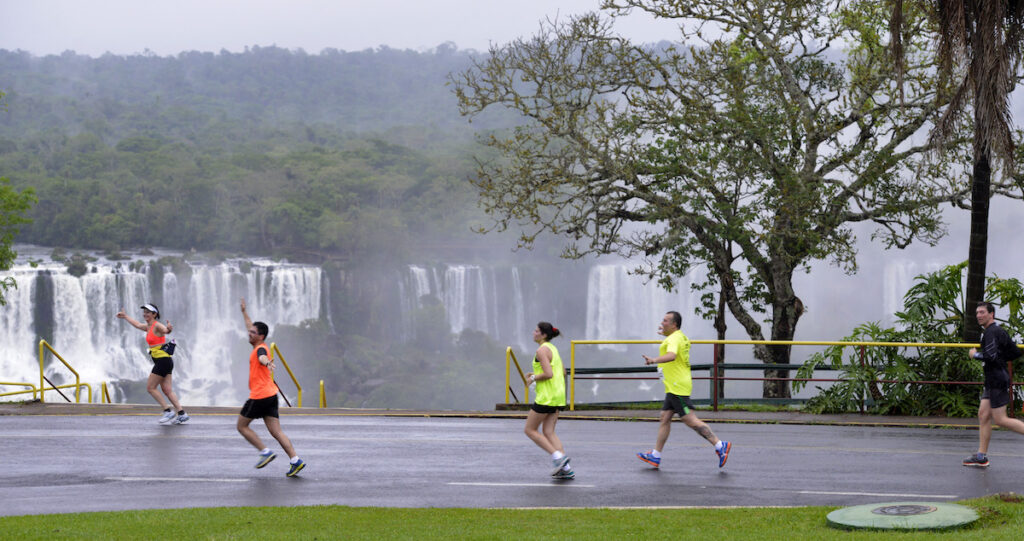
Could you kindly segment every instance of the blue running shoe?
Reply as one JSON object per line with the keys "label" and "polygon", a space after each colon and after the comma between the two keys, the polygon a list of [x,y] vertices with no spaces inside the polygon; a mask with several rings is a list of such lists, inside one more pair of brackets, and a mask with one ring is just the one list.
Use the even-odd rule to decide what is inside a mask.
{"label": "blue running shoe", "polygon": [[259,453],[259,460],[255,466],[256,469],[262,468],[268,464],[276,458],[276,454],[271,451],[266,452],[268,453]]}
{"label": "blue running shoe", "polygon": [[660,457],[655,457],[652,453],[648,452],[649,453],[637,453],[636,456],[641,460],[649,464],[655,468],[660,468]]}
{"label": "blue running shoe", "polygon": [[186,413],[182,413],[181,415],[177,416],[172,420],[171,419],[170,424],[178,425],[187,422],[191,417]]}
{"label": "blue running shoe", "polygon": [[305,462],[300,459],[296,463],[290,464],[289,470],[286,475],[288,477],[293,477],[297,475],[305,466]]}
{"label": "blue running shoe", "polygon": [[726,441],[722,441],[722,446],[720,450],[716,449],[719,459],[719,468],[723,467],[728,459],[729,453],[731,449],[731,443]]}

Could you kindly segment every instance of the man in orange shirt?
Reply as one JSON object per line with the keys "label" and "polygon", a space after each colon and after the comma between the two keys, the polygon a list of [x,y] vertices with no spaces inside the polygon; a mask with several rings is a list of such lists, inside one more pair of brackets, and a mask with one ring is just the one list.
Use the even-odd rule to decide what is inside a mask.
{"label": "man in orange shirt", "polygon": [[263,418],[268,431],[279,443],[290,458],[290,468],[286,475],[290,477],[296,476],[306,465],[298,456],[290,440],[281,429],[278,408],[278,388],[273,379],[274,361],[269,347],[264,343],[269,330],[268,326],[260,321],[253,323],[246,311],[246,305],[244,297],[241,301],[241,310],[245,321],[249,342],[253,347],[249,361],[249,384],[250,394],[237,419],[237,430],[246,440],[260,451],[256,468],[263,468],[277,456],[269,448],[265,447],[261,439],[249,425],[254,419]]}

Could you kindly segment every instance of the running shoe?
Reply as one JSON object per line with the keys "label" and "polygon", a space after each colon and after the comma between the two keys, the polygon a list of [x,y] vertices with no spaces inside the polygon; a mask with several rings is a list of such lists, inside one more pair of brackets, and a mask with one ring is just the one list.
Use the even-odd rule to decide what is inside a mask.
{"label": "running shoe", "polygon": [[731,443],[726,441],[721,441],[722,445],[721,449],[716,449],[719,459],[719,468],[724,466],[728,458],[729,453],[731,449]]}
{"label": "running shoe", "polygon": [[296,463],[290,464],[289,470],[286,475],[288,477],[293,477],[297,475],[305,466],[305,462],[300,459]]}
{"label": "running shoe", "polygon": [[567,455],[557,459],[552,459],[553,470],[551,474],[553,476],[557,475],[570,461],[569,457]]}
{"label": "running shoe", "polygon": [[965,466],[978,467],[989,467],[989,461],[986,455],[974,454],[963,460],[962,464]]}
{"label": "running shoe", "polygon": [[660,457],[656,457],[650,452],[647,453],[637,453],[636,456],[641,460],[649,464],[655,468],[660,468]]}
{"label": "running shoe", "polygon": [[165,410],[158,421],[159,424],[166,424],[170,422],[175,418],[175,413],[171,410]]}
{"label": "running shoe", "polygon": [[568,471],[564,470],[559,470],[559,472],[552,476],[554,480],[570,480],[574,479],[575,475],[574,471],[570,468]]}
{"label": "running shoe", "polygon": [[276,454],[270,450],[265,453],[260,453],[259,456],[260,457],[255,467],[256,469],[262,468],[276,458]]}
{"label": "running shoe", "polygon": [[182,424],[186,422],[190,419],[190,416],[186,413],[184,413],[180,415],[175,417],[171,422],[171,424]]}

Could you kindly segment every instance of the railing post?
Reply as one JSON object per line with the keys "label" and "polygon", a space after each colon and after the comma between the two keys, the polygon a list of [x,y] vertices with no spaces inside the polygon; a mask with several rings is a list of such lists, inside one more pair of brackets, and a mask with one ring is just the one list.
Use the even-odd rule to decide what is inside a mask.
{"label": "railing post", "polygon": [[[865,360],[866,349],[864,345],[861,345],[859,349],[860,355],[860,362],[862,369],[866,367]],[[863,414],[865,413],[865,400],[864,395],[865,389],[861,387],[860,392],[861,399],[860,402],[860,413]]]}
{"label": "railing post", "polygon": [[325,395],[324,380],[321,379],[319,382],[319,408],[326,408],[326,400]]}
{"label": "railing post", "polygon": [[507,404],[509,403],[510,379],[510,368],[511,362],[510,357],[512,348],[510,346],[506,348],[506,376],[504,393],[505,395],[504,403]]}
{"label": "railing post", "polygon": [[575,341],[570,341],[570,394],[569,407],[570,411],[574,411],[575,395]]}
{"label": "railing post", "polygon": [[38,346],[39,369],[40,375],[40,402],[45,404],[45,389],[44,385],[45,381],[44,370],[44,345],[45,340],[41,339]]}
{"label": "railing post", "polygon": [[713,411],[718,412],[718,398],[719,376],[718,372],[719,364],[718,366],[719,350],[720,344],[716,343],[714,344],[713,353],[714,357],[713,362],[712,389]]}

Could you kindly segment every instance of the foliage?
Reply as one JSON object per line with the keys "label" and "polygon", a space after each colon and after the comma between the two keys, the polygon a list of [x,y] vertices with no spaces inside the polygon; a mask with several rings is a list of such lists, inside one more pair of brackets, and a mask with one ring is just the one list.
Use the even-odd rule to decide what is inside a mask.
{"label": "foliage", "polygon": [[[17,253],[11,248],[21,226],[32,221],[26,215],[36,199],[32,188],[28,187],[21,190],[12,187],[8,179],[0,177],[0,271],[10,269]],[[5,292],[12,287],[18,287],[13,277],[0,278],[0,306],[6,305]]]}
{"label": "foliage", "polygon": [[315,55],[275,48],[254,48],[238,55],[189,53],[167,58],[147,56],[91,58],[72,54],[37,59],[23,52],[0,51],[0,74],[13,107],[0,113],[0,168],[16,187],[34,187],[40,203],[27,215],[36,222],[22,229],[17,241],[45,245],[118,251],[143,245],[202,251],[223,250],[315,261],[330,257],[352,262],[389,259],[442,243],[455,244],[472,238],[470,224],[478,220],[474,188],[463,180],[472,172],[468,150],[472,129],[463,125],[443,79],[448,72],[467,66],[472,53],[446,46],[424,53],[386,49],[349,53],[330,51]]}
{"label": "foliage", "polygon": [[[536,36],[491,48],[489,56],[453,79],[463,114],[473,116],[490,109],[510,109],[530,122],[506,134],[494,134],[483,140],[501,159],[482,159],[476,180],[484,207],[494,220],[491,230],[524,228],[520,243],[528,247],[544,232],[567,238],[566,257],[613,253],[646,261],[637,271],[659,279],[667,287],[695,266],[710,270],[704,289],[723,291],[730,311],[752,339],[765,339],[762,320],[771,323],[770,339],[791,340],[804,306],[793,289],[792,275],[818,260],[828,260],[852,273],[857,268],[851,223],[873,222],[879,226],[875,236],[889,247],[903,247],[915,240],[933,243],[944,233],[937,206],[945,202],[962,202],[969,193],[966,178],[950,171],[946,161],[925,159],[929,146],[915,144],[913,136],[936,118],[948,98],[936,89],[934,65],[929,62],[929,21],[918,13],[906,23],[916,30],[906,44],[912,63],[905,78],[914,95],[902,101],[892,78],[892,61],[885,42],[888,15],[877,2],[819,0],[810,2],[625,0],[604,2],[614,16],[635,9],[683,24],[682,43],[640,47],[615,34],[609,21],[594,13],[546,26]],[[788,362],[790,348],[757,346],[754,355],[766,362]],[[724,31],[715,38],[685,29],[690,22]],[[766,383],[766,396],[789,396],[783,384]],[[966,152],[962,140],[948,140],[950,153]]]}
{"label": "foliage", "polygon": [[[866,347],[862,356],[859,348],[833,346],[811,357],[799,371],[798,378],[810,378],[817,369],[827,367],[838,371],[843,381],[823,390],[806,404],[807,411],[822,413],[856,412],[864,401],[874,413],[902,415],[939,415],[961,417],[974,416],[979,403],[980,387],[973,385],[943,385],[907,382],[918,381],[982,381],[982,363],[968,359],[965,348]],[[965,261],[919,277],[904,297],[904,310],[896,314],[896,327],[884,328],[875,322],[860,324],[845,341],[941,343],[959,344],[962,331],[964,294],[961,283],[967,266]],[[985,296],[998,306],[996,319],[1011,336],[1024,334],[1024,289],[1018,279],[1003,279],[993,276],[988,279]],[[794,388],[802,388],[805,383],[796,382]]]}

